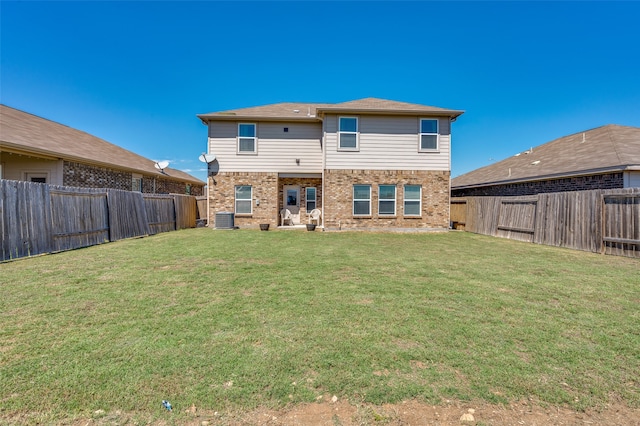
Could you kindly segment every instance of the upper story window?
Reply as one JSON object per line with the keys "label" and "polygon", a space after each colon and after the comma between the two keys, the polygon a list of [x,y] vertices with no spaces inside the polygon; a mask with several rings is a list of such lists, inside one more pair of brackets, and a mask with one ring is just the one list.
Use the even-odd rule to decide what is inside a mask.
{"label": "upper story window", "polygon": [[254,154],[257,153],[257,145],[256,128],[256,124],[250,123],[238,123],[238,153]]}
{"label": "upper story window", "polygon": [[379,215],[396,215],[396,185],[379,185],[379,198],[378,203],[379,201],[378,211]]}
{"label": "upper story window", "polygon": [[438,123],[438,119],[420,119],[420,131],[419,152],[429,152],[438,151],[439,147]]}
{"label": "upper story window", "polygon": [[338,148],[340,150],[349,150],[358,151],[358,117],[339,117]]}

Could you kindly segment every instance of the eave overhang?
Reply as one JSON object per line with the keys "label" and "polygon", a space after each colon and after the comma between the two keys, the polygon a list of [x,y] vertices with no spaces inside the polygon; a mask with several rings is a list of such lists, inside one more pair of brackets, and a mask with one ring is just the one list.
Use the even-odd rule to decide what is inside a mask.
{"label": "eave overhang", "polygon": [[640,165],[634,164],[630,165],[621,165],[587,170],[563,172],[559,173],[536,176],[532,176],[513,179],[500,180],[471,184],[455,186],[451,186],[451,190],[472,189],[492,186],[496,186],[540,181],[561,179],[566,178],[605,174],[608,173],[632,171],[640,171]]}

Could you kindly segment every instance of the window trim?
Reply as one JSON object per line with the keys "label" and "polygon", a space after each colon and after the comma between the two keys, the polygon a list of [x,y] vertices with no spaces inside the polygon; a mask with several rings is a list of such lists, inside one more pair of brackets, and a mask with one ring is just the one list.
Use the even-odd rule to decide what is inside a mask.
{"label": "window trim", "polygon": [[[352,207],[352,215],[355,217],[372,217],[371,211],[372,189],[372,184],[353,184],[352,189],[352,200],[353,198]],[[364,186],[368,187],[369,195],[368,199],[355,199],[355,186]],[[356,201],[367,201],[369,206],[368,213],[364,214],[356,214],[355,209]]]}
{"label": "window trim", "polygon": [[[132,176],[132,192],[142,192],[143,184],[143,176],[140,174],[133,173]],[[135,187],[133,186],[136,185]]]}
{"label": "window trim", "polygon": [[[252,185],[234,185],[234,213],[237,215],[252,215],[253,210],[253,189]],[[242,198],[238,199],[237,192],[239,187],[246,187],[250,188],[249,199]],[[238,201],[249,201],[250,212],[238,212]]]}
{"label": "window trim", "polygon": [[[422,185],[416,184],[403,184],[403,216],[410,217],[422,217]],[[417,200],[413,199],[407,199],[406,193],[406,189],[408,186],[415,187],[419,187],[419,196]],[[406,210],[407,201],[411,201],[413,202],[418,201],[418,208],[419,214],[407,214]]]}
{"label": "window trim", "polygon": [[[305,187],[305,208],[308,214],[311,210],[318,208],[317,207],[317,188],[315,187]],[[314,194],[313,201],[314,205],[313,209],[309,209],[309,207],[308,203],[310,202],[309,195],[309,189],[313,189],[314,190]]]}
{"label": "window trim", "polygon": [[[355,116],[338,116],[337,137],[338,137],[337,144],[337,151],[359,151],[359,117]],[[340,123],[341,119],[356,119],[356,131],[344,131],[340,130]],[[341,134],[347,134],[351,135],[351,134],[355,135],[355,147],[341,147]]]}
{"label": "window trim", "polygon": [[[33,171],[24,171],[23,174],[23,179],[24,181],[49,184],[51,181],[50,176],[50,172],[48,171],[35,171],[31,170]],[[37,182],[42,179],[44,179],[44,182]],[[33,181],[32,179],[37,179],[37,181]]]}
{"label": "window trim", "polygon": [[[419,122],[418,135],[419,133],[418,142],[418,152],[427,152],[431,153],[440,151],[440,147],[439,128],[440,127],[438,118],[430,118],[425,117],[419,118]],[[428,148],[422,148],[422,139],[423,135],[436,136],[436,149]],[[427,120],[436,122],[436,133],[428,132],[422,132],[422,122]]]}
{"label": "window trim", "polygon": [[[389,217],[396,216],[397,208],[397,184],[378,184],[378,215],[380,216]],[[393,213],[381,213],[381,201],[393,201]],[[380,188],[385,186],[393,188],[393,199],[383,198],[381,196],[381,192]]]}
{"label": "window trim", "polygon": [[[236,142],[237,154],[242,155],[257,155],[258,151],[257,150],[258,139],[257,134],[257,123],[252,123],[242,122],[237,124],[237,131]],[[240,126],[247,125],[253,126],[254,130],[254,136],[252,137],[240,136]],[[240,149],[240,143],[241,139],[253,139],[253,151],[246,151]]]}

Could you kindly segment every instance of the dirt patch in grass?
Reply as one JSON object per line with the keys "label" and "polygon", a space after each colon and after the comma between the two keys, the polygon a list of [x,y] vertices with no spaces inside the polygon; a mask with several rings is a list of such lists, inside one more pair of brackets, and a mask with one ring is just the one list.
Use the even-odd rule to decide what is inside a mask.
{"label": "dirt patch in grass", "polygon": [[[480,402],[447,401],[440,405],[432,405],[413,401],[377,406],[365,404],[352,404],[343,400],[334,401],[329,395],[314,403],[301,404],[278,410],[260,408],[247,412],[218,412],[198,409],[193,406],[180,411],[177,407],[173,412],[164,412],[153,419],[145,419],[145,415],[117,412],[111,413],[97,412],[90,418],[79,418],[60,422],[59,424],[74,425],[147,424],[158,425],[180,424],[194,426],[216,425],[227,426],[259,425],[270,426],[358,426],[381,425],[396,426],[419,425],[554,425],[640,425],[640,408],[631,408],[620,402],[615,402],[600,409],[591,409],[581,412],[562,407],[554,407],[523,400],[506,405],[497,405]],[[18,418],[0,418],[10,424],[29,423],[30,415]]]}

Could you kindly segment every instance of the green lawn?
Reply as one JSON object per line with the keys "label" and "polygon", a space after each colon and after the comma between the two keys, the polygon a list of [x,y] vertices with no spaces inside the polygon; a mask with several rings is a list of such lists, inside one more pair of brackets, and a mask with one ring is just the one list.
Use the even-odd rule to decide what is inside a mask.
{"label": "green lawn", "polygon": [[633,407],[640,407],[640,260],[597,255],[463,233],[337,233],[278,231],[217,231],[199,228],[0,264],[0,418],[50,422],[93,414],[95,410],[134,412],[148,420],[163,415],[161,401],[166,398],[174,405],[176,417],[191,405],[221,412],[310,401],[327,394],[352,401],[378,404],[413,398],[435,404],[444,399],[478,399],[500,403],[530,397],[543,403],[564,404],[577,409],[596,407],[616,398]]}

